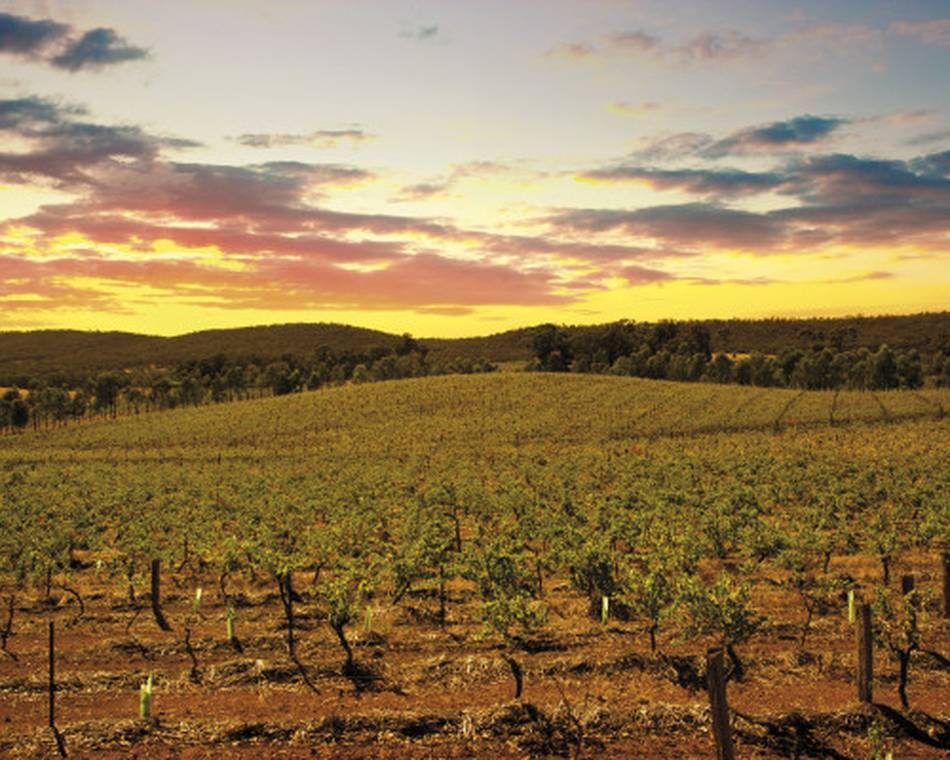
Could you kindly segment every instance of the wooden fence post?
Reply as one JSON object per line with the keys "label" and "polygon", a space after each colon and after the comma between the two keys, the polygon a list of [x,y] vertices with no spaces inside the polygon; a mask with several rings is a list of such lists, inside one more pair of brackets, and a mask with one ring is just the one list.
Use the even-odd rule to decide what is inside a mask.
{"label": "wooden fence post", "polygon": [[67,757],[64,739],[56,727],[55,722],[55,642],[54,621],[49,619],[48,626],[48,723],[56,744],[58,754],[63,758]]}
{"label": "wooden fence post", "polygon": [[51,619],[48,624],[48,632],[49,636],[48,643],[48,720],[50,728],[55,728],[55,644],[54,623]]}
{"label": "wooden fence post", "polygon": [[856,640],[857,644],[857,686],[858,700],[865,703],[872,703],[873,662],[871,608],[870,604],[865,602],[860,605],[857,626]]}
{"label": "wooden fence post", "polygon": [[728,706],[726,698],[726,684],[722,648],[712,648],[707,651],[706,666],[707,683],[709,695],[714,736],[716,744],[716,754],[717,760],[735,760],[735,752],[732,737]]}
{"label": "wooden fence post", "polygon": [[942,553],[943,576],[943,614],[944,618],[950,618],[950,551],[946,550]]}

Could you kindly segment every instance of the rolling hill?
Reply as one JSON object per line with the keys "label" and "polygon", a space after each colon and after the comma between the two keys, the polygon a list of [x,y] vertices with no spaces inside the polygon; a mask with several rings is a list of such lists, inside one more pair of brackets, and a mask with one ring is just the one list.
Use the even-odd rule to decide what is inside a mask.
{"label": "rolling hill", "polygon": [[520,446],[534,442],[561,448],[570,445],[597,446],[624,440],[649,440],[747,432],[775,433],[787,429],[831,429],[855,423],[892,424],[902,421],[945,422],[944,413],[950,406],[950,388],[915,391],[804,391],[715,384],[694,384],[598,375],[531,373],[497,373],[472,376],[453,375],[335,387],[287,396],[166,411],[9,438],[0,442],[0,452],[19,456],[35,446],[51,457],[54,450],[69,458],[122,456],[125,460],[139,451],[144,458],[171,456],[205,457],[232,454],[236,456],[325,452],[333,458],[358,449],[361,456],[405,449],[467,447],[488,442],[493,446]]}
{"label": "rolling hill", "polygon": [[[200,331],[169,337],[120,332],[89,332],[73,330],[0,331],[0,386],[23,385],[33,377],[49,382],[74,384],[81,378],[102,370],[123,369],[152,365],[169,366],[222,354],[235,359],[257,358],[268,362],[289,353],[303,356],[321,346],[357,353],[376,347],[394,347],[401,338],[398,334],[333,323],[302,323]],[[915,349],[927,354],[950,347],[950,312],[898,316],[815,319],[709,320],[700,322],[709,329],[714,351],[778,353],[791,348],[807,349],[830,339],[838,331],[848,331],[848,345],[876,348],[885,343],[895,349]],[[423,338],[419,341],[435,355],[506,362],[528,361],[532,354],[531,344],[534,326],[484,336],[465,338]],[[590,325],[566,328],[571,335],[593,329]]]}
{"label": "rolling hill", "polygon": [[[0,734],[0,756],[48,756],[51,745],[40,700],[46,689],[47,626],[55,619],[59,682],[57,704],[72,755],[88,748],[156,756],[155,748],[187,736],[198,754],[215,747],[231,756],[241,740],[252,758],[264,747],[291,758],[295,751],[399,740],[399,757],[423,724],[425,757],[471,755],[463,724],[497,738],[501,758],[531,727],[598,693],[597,721],[583,730],[616,757],[643,756],[643,746],[688,746],[682,757],[709,757],[707,694],[701,689],[704,657],[733,622],[696,626],[695,620],[738,620],[746,627],[734,643],[745,677],[729,681],[729,700],[772,736],[792,724],[831,733],[849,757],[866,756],[867,714],[854,705],[853,666],[815,668],[815,659],[853,664],[855,638],[839,582],[866,599],[895,588],[910,573],[927,594],[937,591],[940,541],[947,538],[950,441],[950,390],[806,392],[595,375],[510,372],[347,384],[292,395],[177,409],[0,437],[0,587],[18,605],[9,657],[0,657],[0,685],[11,728]],[[946,670],[914,661],[910,686],[914,720],[948,721]],[[823,606],[806,616],[790,563],[831,584]],[[877,656],[875,694],[895,713],[896,662]],[[158,722],[133,721],[138,685],[154,678]],[[946,652],[948,627],[931,614],[920,617],[925,648]],[[522,703],[511,698],[515,673],[521,674],[533,717],[521,720]],[[149,590],[162,588],[164,629],[148,610]],[[663,589],[659,607],[627,606]],[[890,582],[881,580],[881,556],[894,565]],[[909,741],[899,746],[903,757],[919,748]]]}

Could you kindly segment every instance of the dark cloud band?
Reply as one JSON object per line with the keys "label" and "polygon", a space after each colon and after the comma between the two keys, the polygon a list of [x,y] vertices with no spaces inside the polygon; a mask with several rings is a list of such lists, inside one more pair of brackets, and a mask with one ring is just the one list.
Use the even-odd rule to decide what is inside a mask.
{"label": "dark cloud band", "polygon": [[0,53],[6,53],[18,55],[36,55],[52,42],[65,36],[71,30],[68,25],[55,22],[49,19],[43,20],[34,20],[24,17],[0,12]]}
{"label": "dark cloud band", "polygon": [[652,139],[634,153],[634,157],[641,160],[660,161],[689,156],[714,159],[735,155],[778,153],[787,153],[822,144],[834,137],[834,133],[852,120],[839,117],[804,115],[786,120],[738,130],[718,140],[708,134],[693,132],[683,132]]}
{"label": "dark cloud band", "polygon": [[77,40],[69,44],[62,53],[49,60],[56,67],[74,72],[82,69],[99,68],[124,62],[145,59],[149,52],[143,48],[130,45],[113,30],[108,28],[98,28],[86,32]]}
{"label": "dark cloud band", "polygon": [[4,53],[39,59],[55,67],[72,72],[88,69],[96,69],[149,57],[146,49],[129,44],[111,28],[102,27],[86,31],[77,37],[73,37],[74,27],[48,19],[37,20],[11,14],[0,13],[0,54]]}

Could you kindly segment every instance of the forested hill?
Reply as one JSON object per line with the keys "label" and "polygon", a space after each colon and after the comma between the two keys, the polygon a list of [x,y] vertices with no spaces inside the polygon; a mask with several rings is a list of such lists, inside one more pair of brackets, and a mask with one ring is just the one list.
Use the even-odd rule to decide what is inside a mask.
{"label": "forested hill", "polygon": [[[203,331],[172,337],[163,337],[121,332],[88,332],[72,330],[46,330],[22,332],[0,332],[0,385],[25,385],[30,379],[68,383],[101,370],[131,368],[151,365],[172,366],[221,354],[233,359],[274,360],[286,354],[306,355],[323,345],[337,352],[363,353],[374,347],[394,348],[401,340],[400,335],[344,325],[320,323],[278,325]],[[795,348],[807,350],[839,340],[852,347],[876,348],[884,343],[895,349],[916,349],[924,354],[950,349],[950,311],[903,316],[857,317],[818,319],[708,320],[701,322],[709,329],[713,351],[778,353]],[[422,338],[419,342],[436,355],[474,359],[485,358],[495,362],[528,361],[532,356],[532,339],[536,328],[530,327],[479,337],[458,339]],[[567,328],[569,333],[580,333],[593,328],[580,326]]]}
{"label": "forested hill", "polygon": [[855,348],[864,347],[873,350],[885,344],[896,350],[914,349],[926,354],[950,350],[950,311],[900,316],[855,317],[838,318],[738,320],[707,320],[703,322],[710,330],[714,351],[747,352],[757,351],[766,354],[777,354],[790,349],[808,350],[820,345],[834,344],[838,340]]}
{"label": "forested hill", "polygon": [[[923,354],[931,354],[942,350],[950,354],[950,310],[945,312],[892,316],[798,319],[720,320],[701,320],[679,322],[686,325],[697,323],[707,327],[711,340],[711,349],[715,352],[776,354],[795,349],[807,350],[839,344],[843,347],[876,349],[885,344],[896,350],[915,349]],[[532,340],[537,328],[531,327],[481,337],[461,339],[422,339],[422,343],[430,349],[472,358],[484,357],[494,362],[530,360],[533,355]],[[565,331],[569,337],[586,332],[597,332],[603,325],[565,327]]]}
{"label": "forested hill", "polygon": [[338,353],[345,351],[361,353],[373,347],[394,348],[402,338],[397,335],[346,325],[320,323],[316,324],[293,324],[201,331],[173,337],[163,337],[120,332],[89,332],[73,330],[49,330],[22,332],[0,332],[0,385],[24,385],[31,378],[72,384],[82,377],[104,370],[154,366],[167,367],[224,354],[232,359],[272,361],[286,354],[305,355],[323,345]]}

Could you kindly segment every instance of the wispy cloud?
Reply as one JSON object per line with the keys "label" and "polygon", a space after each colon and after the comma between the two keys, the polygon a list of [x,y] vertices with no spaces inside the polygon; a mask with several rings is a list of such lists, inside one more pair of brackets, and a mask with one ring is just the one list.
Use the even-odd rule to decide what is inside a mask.
{"label": "wispy cloud", "polygon": [[907,140],[906,143],[911,146],[924,146],[942,142],[950,141],[950,129],[945,129],[921,134]]}
{"label": "wispy cloud", "polygon": [[765,54],[773,44],[771,40],[753,37],[734,30],[717,33],[707,32],[690,39],[686,44],[672,48],[671,52],[674,57],[683,62],[706,62],[723,61],[754,57]]}
{"label": "wispy cloud", "polygon": [[[495,175],[510,174],[514,172],[512,167],[494,161],[470,161],[453,166],[446,176],[422,182],[407,185],[401,188],[393,200],[398,201],[417,201],[447,195],[454,186],[461,180],[472,177],[482,177]],[[537,172],[531,175],[537,178]]]}
{"label": "wispy cloud", "polygon": [[698,155],[702,150],[715,142],[714,138],[709,134],[697,132],[680,132],[674,134],[655,136],[644,138],[640,141],[640,147],[632,153],[632,157],[639,160],[652,161],[660,161],[673,160]]}
{"label": "wispy cloud", "polygon": [[893,272],[879,270],[845,277],[826,280],[824,282],[828,284],[843,284],[891,279],[895,276]]}
{"label": "wispy cloud", "polygon": [[721,197],[757,194],[780,188],[788,182],[779,172],[750,172],[734,169],[727,170],[687,169],[668,170],[630,165],[623,165],[603,169],[590,170],[579,174],[579,178],[590,181],[608,183],[641,182],[659,190],[679,190],[694,194]]}
{"label": "wispy cloud", "polygon": [[399,201],[418,201],[432,198],[443,195],[449,190],[451,183],[449,180],[442,182],[425,182],[412,184],[404,186],[400,189],[394,200]]}
{"label": "wispy cloud", "polygon": [[433,24],[431,25],[419,25],[405,30],[400,33],[400,37],[407,39],[415,40],[420,42],[432,40],[439,35],[439,25]]}
{"label": "wispy cloud", "polygon": [[800,17],[789,31],[771,36],[757,36],[735,28],[704,31],[682,40],[666,39],[642,29],[616,33],[607,33],[589,38],[563,41],[548,49],[547,56],[576,60],[615,59],[626,55],[669,65],[705,64],[758,59],[786,50],[819,50],[823,54],[838,55],[877,47],[889,36],[913,36],[925,44],[950,45],[950,20],[920,22],[898,21],[886,27],[876,27],[863,24],[807,23]]}
{"label": "wispy cloud", "polygon": [[619,269],[618,274],[626,280],[629,284],[638,285],[668,281],[676,278],[669,272],[639,265],[627,265]]}
{"label": "wispy cloud", "polygon": [[720,158],[730,155],[742,155],[758,153],[784,153],[822,144],[831,139],[836,131],[852,121],[843,117],[804,115],[786,120],[740,129],[718,140],[709,134],[696,132],[685,132],[645,139],[643,145],[633,153],[634,157],[644,160],[664,160],[696,156],[707,158]]}
{"label": "wispy cloud", "polygon": [[582,60],[592,58],[598,53],[597,49],[592,43],[576,42],[561,42],[548,49],[545,53],[546,57],[557,59],[576,60]]}
{"label": "wispy cloud", "polygon": [[[910,161],[865,158],[846,154],[817,155],[793,161],[761,175],[705,170],[668,171],[628,166],[586,173],[601,179],[647,181],[659,189],[674,189],[709,197],[706,201],[631,209],[562,209],[546,219],[552,230],[574,234],[624,236],[633,244],[670,246],[685,251],[740,250],[755,254],[818,252],[834,245],[893,247],[911,246],[934,251],[946,251],[950,225],[950,151],[921,156]],[[747,211],[723,205],[720,201],[740,194],[771,191],[793,198],[797,203],[766,212]]]}
{"label": "wispy cloud", "polygon": [[635,115],[640,116],[661,111],[663,108],[662,104],[656,101],[644,101],[637,103],[632,103],[628,101],[615,101],[609,104],[608,109],[612,113],[628,115]]}
{"label": "wispy cloud", "polygon": [[606,43],[615,48],[645,52],[653,51],[659,47],[661,43],[660,38],[654,35],[649,34],[642,30],[636,30],[611,34],[606,37]]}
{"label": "wispy cloud", "polygon": [[936,116],[935,111],[924,109],[918,109],[914,110],[905,110],[893,111],[867,117],[851,120],[855,123],[894,126],[901,126],[918,124],[922,122],[932,121]]}
{"label": "wispy cloud", "polygon": [[849,123],[849,119],[805,115],[784,121],[773,122],[766,125],[740,130],[704,148],[702,152],[708,157],[715,157],[761,151],[770,152],[800,148],[825,141],[840,127]]}
{"label": "wispy cloud", "polygon": [[658,206],[632,210],[610,209],[570,209],[559,212],[548,220],[554,229],[585,233],[621,232],[635,239],[656,241],[690,247],[710,246],[719,248],[740,247],[745,249],[761,247],[770,248],[781,240],[783,226],[765,215],[728,208],[706,203],[685,204]]}
{"label": "wispy cloud", "polygon": [[668,43],[658,36],[642,29],[605,34],[593,40],[577,40],[558,43],[547,51],[547,56],[578,60],[631,55],[679,64],[725,61],[756,56],[766,53],[773,43],[771,40],[755,38],[735,30],[701,33],[679,44]]}
{"label": "wispy cloud", "polygon": [[903,20],[892,23],[889,27],[890,32],[897,35],[907,37],[914,37],[920,42],[926,45],[950,46],[950,18],[925,21],[909,21]]}
{"label": "wispy cloud", "polygon": [[326,129],[305,133],[246,133],[233,138],[236,142],[247,147],[264,148],[273,148],[290,146],[303,145],[320,148],[329,148],[336,147],[345,142],[355,144],[376,139],[375,135],[366,132],[359,128],[348,128],[344,129]]}

